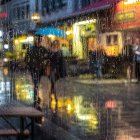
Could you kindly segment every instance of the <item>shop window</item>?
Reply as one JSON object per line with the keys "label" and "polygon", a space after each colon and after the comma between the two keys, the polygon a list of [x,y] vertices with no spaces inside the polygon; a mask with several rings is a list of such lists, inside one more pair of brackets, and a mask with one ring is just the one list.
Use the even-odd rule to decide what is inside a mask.
{"label": "shop window", "polygon": [[30,8],[29,10],[29,5],[26,5],[26,18],[29,18],[29,14]]}
{"label": "shop window", "polygon": [[43,15],[48,14],[52,13],[50,12],[55,12],[62,9],[62,8],[66,6],[67,1],[65,0],[56,0],[58,1],[54,0],[48,0],[47,2],[43,0],[42,1],[42,11]]}
{"label": "shop window", "polygon": [[19,21],[20,17],[20,9],[21,8],[17,7],[17,18]]}
{"label": "shop window", "polygon": [[114,45],[118,45],[118,35],[117,34],[113,35],[115,34],[111,35],[107,35],[106,38],[106,45],[109,46]]}
{"label": "shop window", "polygon": [[25,17],[25,7],[23,5],[21,8],[21,18],[24,19]]}
{"label": "shop window", "polygon": [[114,45],[118,45],[118,35],[114,35],[113,37],[114,41]]}
{"label": "shop window", "polygon": [[12,15],[12,16],[14,20],[18,17],[16,16],[17,14],[17,9],[15,8],[14,7],[12,11],[14,12],[12,13],[16,13]]}
{"label": "shop window", "polygon": [[111,44],[111,36],[109,35],[107,35],[106,39],[106,43],[109,47]]}

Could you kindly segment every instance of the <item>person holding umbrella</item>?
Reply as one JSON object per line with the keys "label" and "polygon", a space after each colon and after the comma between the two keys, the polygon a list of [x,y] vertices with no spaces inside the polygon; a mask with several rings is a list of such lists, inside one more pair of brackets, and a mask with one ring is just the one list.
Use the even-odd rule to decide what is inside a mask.
{"label": "person holding umbrella", "polygon": [[61,50],[60,49],[60,44],[58,40],[56,40],[52,42],[51,53],[50,61],[51,69],[50,79],[51,83],[51,94],[54,94],[56,101],[57,101],[56,93],[55,84],[58,79],[63,78],[66,76],[66,70],[64,58]]}
{"label": "person holding umbrella", "polygon": [[46,64],[47,66],[47,61],[49,61],[49,54],[47,50],[48,49],[45,49],[42,45],[41,47],[42,37],[43,36],[35,35],[34,40],[34,46],[33,46],[29,49],[28,49],[25,57],[25,61],[29,70],[31,74],[32,79],[34,87],[34,107],[38,106],[37,105],[37,102],[38,88],[40,81],[41,78],[44,72],[44,68]]}

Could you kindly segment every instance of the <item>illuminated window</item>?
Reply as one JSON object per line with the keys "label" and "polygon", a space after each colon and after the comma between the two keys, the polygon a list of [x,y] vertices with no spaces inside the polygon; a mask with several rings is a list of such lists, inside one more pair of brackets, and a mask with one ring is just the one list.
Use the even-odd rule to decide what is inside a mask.
{"label": "illuminated window", "polygon": [[116,35],[112,34],[114,35],[107,35],[106,38],[106,45],[109,46],[114,45],[118,45],[118,35],[114,34]]}

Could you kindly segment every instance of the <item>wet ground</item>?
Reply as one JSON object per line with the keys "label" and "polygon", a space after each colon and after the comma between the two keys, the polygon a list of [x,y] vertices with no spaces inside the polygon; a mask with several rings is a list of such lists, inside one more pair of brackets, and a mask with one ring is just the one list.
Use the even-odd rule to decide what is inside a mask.
{"label": "wet ground", "polygon": [[[41,99],[41,106],[44,113],[46,114],[46,118],[42,127],[38,127],[39,130],[36,131],[40,133],[36,138],[40,140],[47,136],[48,139],[69,140],[140,140],[140,83],[134,84],[126,83],[121,80],[105,80],[98,80],[92,83],[91,80],[87,80],[83,81],[82,79],[74,78],[68,78],[58,81],[56,86],[57,92],[57,99],[52,95],[50,99],[49,95],[50,87],[49,81],[43,76],[39,90],[39,96]],[[1,93],[0,99],[1,103],[6,101],[11,98],[15,98],[27,104],[32,104],[33,100],[33,90],[31,78],[29,74],[25,72],[23,73],[16,72],[15,74],[11,74],[6,76],[3,76],[4,69],[2,69],[1,74]]]}

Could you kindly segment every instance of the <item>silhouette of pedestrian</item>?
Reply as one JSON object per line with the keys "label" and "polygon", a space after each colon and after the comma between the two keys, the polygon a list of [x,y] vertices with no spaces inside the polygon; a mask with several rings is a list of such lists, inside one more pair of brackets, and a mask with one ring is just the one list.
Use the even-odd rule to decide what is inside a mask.
{"label": "silhouette of pedestrian", "polygon": [[135,48],[133,46],[130,39],[128,39],[122,51],[123,59],[123,60],[125,64],[126,71],[126,75],[127,79],[131,81],[132,77],[133,67],[134,53],[133,49]]}
{"label": "silhouette of pedestrian", "polygon": [[135,60],[135,69],[136,77],[138,80],[139,82],[140,80],[140,39],[138,38],[136,38],[134,46],[134,50]]}
{"label": "silhouette of pedestrian", "polygon": [[[43,63],[47,63],[46,62],[46,60],[48,52],[43,46],[41,46],[42,37],[40,36],[35,36],[34,39],[34,46],[31,47],[27,52],[25,57],[25,61],[29,70],[31,74],[32,79],[34,86],[34,107],[36,107],[37,103],[38,88],[40,81],[42,74],[43,76],[44,70],[44,65],[47,65]],[[45,59],[45,62],[44,61]]]}
{"label": "silhouette of pedestrian", "polygon": [[63,54],[62,56],[62,51],[60,49],[60,45],[58,40],[54,40],[56,41],[52,42],[51,55],[50,59],[51,71],[50,79],[51,83],[51,94],[55,94],[54,95],[56,99],[57,102],[56,92],[55,85],[55,84],[58,79],[63,78],[66,76],[66,69]]}

